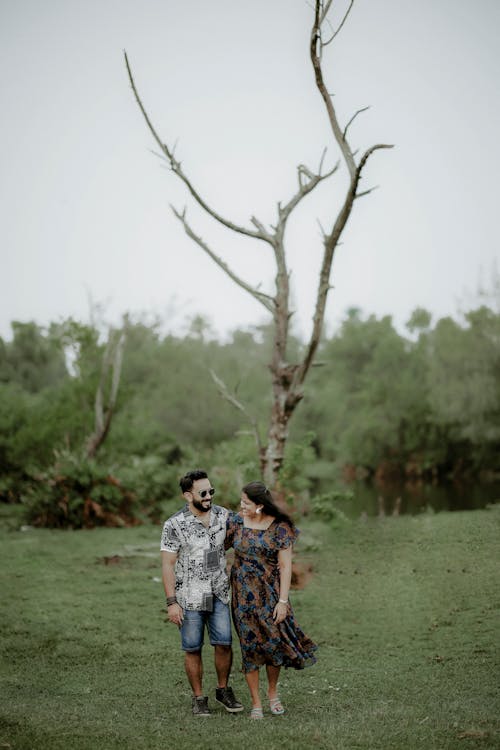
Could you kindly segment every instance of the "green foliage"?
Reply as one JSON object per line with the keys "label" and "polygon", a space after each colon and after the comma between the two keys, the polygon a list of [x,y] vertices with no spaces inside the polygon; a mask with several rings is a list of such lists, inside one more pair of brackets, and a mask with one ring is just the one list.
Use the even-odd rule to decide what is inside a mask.
{"label": "green foliage", "polygon": [[202,464],[206,469],[217,491],[216,502],[231,508],[237,508],[240,500],[241,489],[246,483],[260,478],[260,470],[253,436],[244,433],[236,435],[233,439],[219,443],[211,450],[202,455]]}
{"label": "green foliage", "polygon": [[434,422],[447,431],[452,439],[470,444],[473,448],[471,458],[480,460],[487,450],[495,450],[500,443],[500,316],[483,307],[465,315],[466,325],[462,327],[449,318],[440,320],[429,338],[429,346],[434,350],[428,370],[428,384]]}
{"label": "green foliage", "polygon": [[137,500],[133,493],[122,486],[121,482],[102,466],[94,461],[86,460],[68,451],[63,451],[57,455],[57,462],[45,472],[33,477],[26,498],[26,509],[27,520],[34,525],[55,528],[92,528],[96,526],[112,526],[132,524],[137,521]]}
{"label": "green foliage", "polygon": [[131,456],[126,464],[105,464],[103,460],[89,460],[78,454],[65,450],[57,452],[55,463],[42,473],[35,474],[23,485],[27,521],[35,525],[56,528],[86,528],[98,526],[113,526],[132,525],[147,519],[159,522],[164,515],[164,506],[179,495],[178,483],[180,472],[177,464],[168,462],[164,456],[152,455],[145,457]]}
{"label": "green foliage", "polygon": [[412,313],[406,325],[406,326],[411,333],[418,332],[422,332],[428,330],[430,327],[432,319],[431,313],[423,308],[417,307]]}
{"label": "green foliage", "polygon": [[155,522],[161,520],[165,503],[179,496],[179,480],[180,474],[178,466],[167,462],[164,456],[150,455],[145,457],[133,456],[128,464],[122,467],[119,471],[120,480],[124,486],[132,489],[142,513],[146,515]]}
{"label": "green foliage", "polygon": [[406,339],[395,330],[389,317],[378,320],[372,316],[364,319],[357,310],[348,316],[338,334],[324,344],[318,357],[325,365],[313,372],[295,430],[314,427],[320,457],[333,462],[339,469],[348,464],[365,468],[368,473],[389,472],[412,476],[446,475],[489,467],[493,471],[499,471],[500,423],[500,315],[485,307],[468,313],[461,324],[450,319],[442,319],[430,330],[430,314],[418,308],[411,317],[407,327],[419,334],[417,340]]}
{"label": "green foliage", "polygon": [[[279,485],[293,498],[307,492],[317,466],[322,465],[330,477],[344,469],[351,475],[398,475],[418,478],[455,476],[460,473],[500,472],[500,314],[484,306],[466,313],[460,321],[445,318],[432,324],[431,315],[419,307],[408,320],[409,337],[397,332],[390,317],[364,316],[357,308],[349,311],[339,331],[321,344],[317,359],[323,366],[313,368],[306,383],[304,399],[294,416]],[[226,343],[211,339],[205,321],[194,319],[186,337],[161,336],[159,325],[129,320],[121,383],[109,434],[97,458],[137,498],[138,505],[154,515],[176,490],[176,479],[187,468],[202,465],[210,471],[222,497],[235,506],[243,483],[260,475],[259,457],[244,416],[220,395],[209,372],[212,368],[255,418],[265,436],[271,403],[269,368],[272,343],[270,326],[235,331]],[[31,323],[14,323],[12,342],[0,341],[0,499],[9,502],[22,497],[30,477],[52,472],[56,451],[66,450],[77,456],[94,427],[95,398],[105,345],[97,327],[69,320],[43,328]],[[300,356],[301,342],[290,340],[290,358]]]}
{"label": "green foliage", "polygon": [[347,491],[343,491],[339,489],[332,489],[330,491],[316,495],[312,499],[311,505],[312,515],[326,522],[334,528],[347,524],[349,520],[345,513],[338,507],[337,503],[347,501],[352,499],[354,493]]}
{"label": "green foliage", "polygon": [[299,493],[309,489],[310,485],[310,481],[307,469],[315,460],[316,456],[313,444],[316,438],[315,433],[311,431],[306,433],[300,441],[288,441],[285,453],[285,459],[279,477],[279,482],[281,486],[291,493]]}
{"label": "green foliage", "polygon": [[66,370],[63,351],[56,326],[51,326],[47,331],[32,322],[24,323],[15,321],[11,324],[13,335],[12,341],[7,343],[0,339],[0,382],[14,382],[18,384],[25,390],[33,393],[50,386],[56,385],[64,378]]}

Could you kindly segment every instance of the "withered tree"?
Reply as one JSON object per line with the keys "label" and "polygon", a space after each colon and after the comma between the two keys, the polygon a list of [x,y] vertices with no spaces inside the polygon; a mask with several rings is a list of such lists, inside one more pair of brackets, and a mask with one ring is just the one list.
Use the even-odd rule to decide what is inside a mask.
{"label": "withered tree", "polygon": [[[262,477],[270,487],[276,486],[284,458],[290,420],[304,393],[304,384],[317,352],[323,326],[333,258],[341,236],[357,199],[372,191],[359,189],[362,172],[370,156],[377,150],[392,147],[386,144],[376,144],[357,157],[346,136],[353,119],[365,109],[358,110],[344,127],[340,125],[331,95],[325,82],[322,64],[324,49],[333,41],[344,24],[353,4],[352,0],[336,31],[328,19],[333,0],[315,0],[313,21],[310,36],[309,51],[316,87],[324,103],[333,138],[342,156],[332,169],[323,173],[324,152],[317,173],[301,164],[297,169],[298,186],[296,192],[286,203],[278,202],[275,224],[267,226],[252,215],[249,226],[241,226],[224,217],[209,204],[196,188],[176,156],[173,148],[163,142],[153,125],[149,117],[136,87],[127,55],[125,61],[131,86],[142,114],[171,171],[183,182],[195,202],[217,222],[233,232],[261,241],[269,245],[274,256],[276,272],[274,294],[266,294],[248,283],[231,269],[227,264],[195,231],[187,219],[186,210],[171,208],[190,238],[238,285],[250,294],[272,314],[274,336],[272,360],[269,365],[272,378],[272,406],[266,438],[262,439],[258,426],[243,404],[228,390],[223,381],[213,372],[213,377],[222,394],[243,412],[252,425],[259,452]],[[300,361],[288,361],[287,348],[290,326],[290,276],[285,248],[285,233],[290,216],[304,198],[339,169],[342,161],[348,171],[348,186],[342,202],[328,229],[323,229],[323,253],[311,333]]]}
{"label": "withered tree", "polygon": [[86,438],[84,451],[86,458],[94,458],[97,452],[106,439],[110,429],[118,395],[126,335],[125,327],[120,331],[109,330],[108,338],[102,358],[100,378],[96,391],[94,406],[94,431]]}

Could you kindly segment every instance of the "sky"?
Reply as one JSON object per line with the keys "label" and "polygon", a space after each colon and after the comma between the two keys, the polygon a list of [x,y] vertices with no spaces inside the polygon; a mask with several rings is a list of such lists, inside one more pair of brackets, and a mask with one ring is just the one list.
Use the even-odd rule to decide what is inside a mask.
{"label": "sky", "polygon": [[[325,167],[340,158],[313,77],[308,48],[313,8],[302,0],[189,0],[0,0],[1,159],[0,182],[0,336],[9,339],[11,320],[34,321],[43,326],[70,316],[86,322],[97,305],[108,322],[116,324],[124,313],[162,319],[164,331],[183,335],[194,316],[205,315],[217,337],[270,320],[265,308],[230,280],[186,235],[169,207],[186,208],[192,227],[243,278],[267,292],[273,292],[274,267],[269,246],[232,234],[206,217],[154,152],[155,145],[134,99],[126,74],[122,51],[127,51],[141,97],[162,139],[171,145],[193,183],[213,208],[232,221],[249,227],[252,214],[268,225],[275,221],[277,203],[288,199],[296,192],[298,163],[316,170],[326,146]],[[394,144],[394,149],[375,152],[364,171],[363,188],[379,187],[357,201],[334,260],[325,324],[327,333],[333,333],[351,306],[377,316],[390,315],[401,329],[416,306],[425,307],[438,319],[473,303],[477,290],[490,284],[500,256],[497,222],[500,155],[499,54],[500,2],[490,0],[355,0],[349,19],[323,57],[323,70],[342,125],[360,108],[371,105],[350,127],[350,143],[359,153],[375,143]],[[320,226],[331,228],[347,185],[345,166],[304,200],[289,225],[286,239],[296,334],[306,338],[310,332],[322,248]],[[334,2],[333,27],[341,19],[349,2]]]}

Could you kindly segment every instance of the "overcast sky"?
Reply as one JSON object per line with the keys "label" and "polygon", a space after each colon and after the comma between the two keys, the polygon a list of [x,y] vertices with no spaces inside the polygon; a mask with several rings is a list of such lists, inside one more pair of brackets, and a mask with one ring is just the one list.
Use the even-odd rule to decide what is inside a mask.
{"label": "overcast sky", "polygon": [[[219,335],[267,320],[265,309],[232,282],[188,239],[168,206],[187,207],[192,226],[237,272],[266,291],[272,291],[273,265],[268,245],[232,235],[206,219],[152,151],[154,144],[132,96],[122,56],[126,48],[143,101],[164,141],[177,144],[176,154],[202,195],[223,215],[247,226],[252,215],[272,224],[278,200],[287,200],[296,190],[296,164],[304,163],[315,169],[326,145],[328,166],[339,157],[312,74],[308,53],[312,9],[304,0],[189,0],[0,0],[1,98],[1,272],[0,337],[10,337],[10,320],[34,320],[43,325],[68,316],[89,320],[89,298],[104,306],[107,319],[117,322],[124,311],[162,315],[167,331],[184,332],[188,318],[203,313]],[[497,186],[500,163],[499,51],[500,2],[489,0],[356,0],[347,24],[325,54],[323,70],[343,125],[359,107],[372,106],[350,126],[351,145],[361,150],[380,142],[396,144],[393,150],[376,152],[365,169],[363,187],[381,186],[357,202],[335,259],[326,328],[332,332],[351,305],[378,316],[390,313],[401,327],[416,306],[426,307],[437,317],[455,313],[465,298],[490,279],[499,256]],[[297,333],[309,333],[322,247],[318,221],[330,228],[346,185],[345,168],[304,201],[287,234]],[[341,18],[348,2],[338,2],[332,20]]]}

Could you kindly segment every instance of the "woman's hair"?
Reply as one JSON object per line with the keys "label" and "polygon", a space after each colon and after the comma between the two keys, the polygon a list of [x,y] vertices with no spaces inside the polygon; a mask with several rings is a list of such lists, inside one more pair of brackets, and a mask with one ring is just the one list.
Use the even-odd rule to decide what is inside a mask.
{"label": "woman's hair", "polygon": [[278,521],[286,522],[292,528],[294,528],[294,524],[291,518],[284,512],[280,510],[276,504],[270,491],[263,482],[258,481],[254,481],[245,485],[242,490],[253,503],[262,505],[264,514],[273,517]]}

